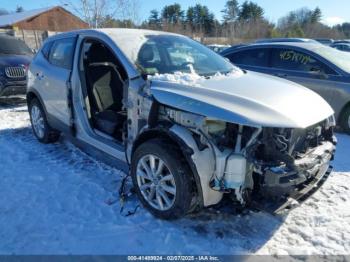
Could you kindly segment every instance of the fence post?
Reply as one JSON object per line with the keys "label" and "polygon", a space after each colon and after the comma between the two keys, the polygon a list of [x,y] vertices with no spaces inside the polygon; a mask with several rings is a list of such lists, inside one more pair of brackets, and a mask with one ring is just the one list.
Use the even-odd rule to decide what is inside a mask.
{"label": "fence post", "polygon": [[36,30],[33,30],[34,34],[35,43],[36,47],[37,50],[38,48],[38,41],[37,37]]}

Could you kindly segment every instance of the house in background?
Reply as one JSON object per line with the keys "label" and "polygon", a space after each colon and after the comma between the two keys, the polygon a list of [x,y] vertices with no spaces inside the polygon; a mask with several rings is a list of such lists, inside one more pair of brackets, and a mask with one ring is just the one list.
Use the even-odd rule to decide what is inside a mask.
{"label": "house in background", "polygon": [[89,27],[88,24],[67,10],[59,6],[50,7],[9,14],[0,16],[0,31],[14,36],[24,41],[27,45],[33,49],[38,49],[46,38],[51,35],[61,32],[79,29],[85,29]]}
{"label": "house in background", "polygon": [[88,28],[88,24],[83,21],[78,17],[74,15],[65,9],[59,6],[50,7],[26,11],[4,15],[0,16],[0,28],[4,29],[25,30],[33,30],[50,31],[59,32],[68,31],[76,29],[81,29]]}

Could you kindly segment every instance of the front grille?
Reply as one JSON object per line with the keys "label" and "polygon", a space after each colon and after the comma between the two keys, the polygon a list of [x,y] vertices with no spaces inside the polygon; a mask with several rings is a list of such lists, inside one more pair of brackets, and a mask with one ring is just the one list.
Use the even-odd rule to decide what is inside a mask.
{"label": "front grille", "polygon": [[5,73],[7,77],[12,78],[22,78],[26,76],[25,68],[20,66],[16,67],[6,67],[5,69]]}

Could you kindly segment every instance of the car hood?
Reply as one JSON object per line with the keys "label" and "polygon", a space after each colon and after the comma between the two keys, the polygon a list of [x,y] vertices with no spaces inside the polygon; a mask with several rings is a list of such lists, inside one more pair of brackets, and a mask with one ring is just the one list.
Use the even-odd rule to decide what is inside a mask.
{"label": "car hood", "polygon": [[208,79],[201,78],[187,83],[184,81],[172,81],[172,78],[158,78],[151,79],[151,93],[156,100],[161,103],[182,110],[206,116],[210,118],[246,125],[255,126],[297,128],[305,128],[321,121],[332,115],[334,112],[327,102],[317,94],[310,90],[302,86],[286,80],[263,74],[248,71],[245,73],[236,73],[225,76],[215,77]]}
{"label": "car hood", "polygon": [[0,66],[16,66],[23,65],[28,66],[30,63],[32,59],[32,56],[28,55],[0,55]]}

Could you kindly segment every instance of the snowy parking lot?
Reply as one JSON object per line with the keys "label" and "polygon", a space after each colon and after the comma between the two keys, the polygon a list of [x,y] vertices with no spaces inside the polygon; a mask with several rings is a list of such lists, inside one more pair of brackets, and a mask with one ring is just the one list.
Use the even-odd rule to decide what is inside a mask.
{"label": "snowy parking lot", "polygon": [[[44,145],[37,142],[32,133],[29,122],[29,118],[24,101],[20,101],[14,105],[9,105],[1,101],[0,106],[0,234],[0,254],[218,254],[350,254],[350,137],[343,134],[337,134],[339,142],[334,163],[335,170],[320,190],[302,204],[284,215],[274,216],[268,213],[251,211],[246,214],[219,213],[213,209],[207,209],[198,214],[176,221],[164,221],[153,218],[144,208],[139,208],[134,215],[126,217],[120,214],[120,204],[118,196],[118,189],[124,173],[97,161],[82,152],[64,139],[56,144]],[[134,196],[125,206],[125,210],[133,210],[139,203]]]}

